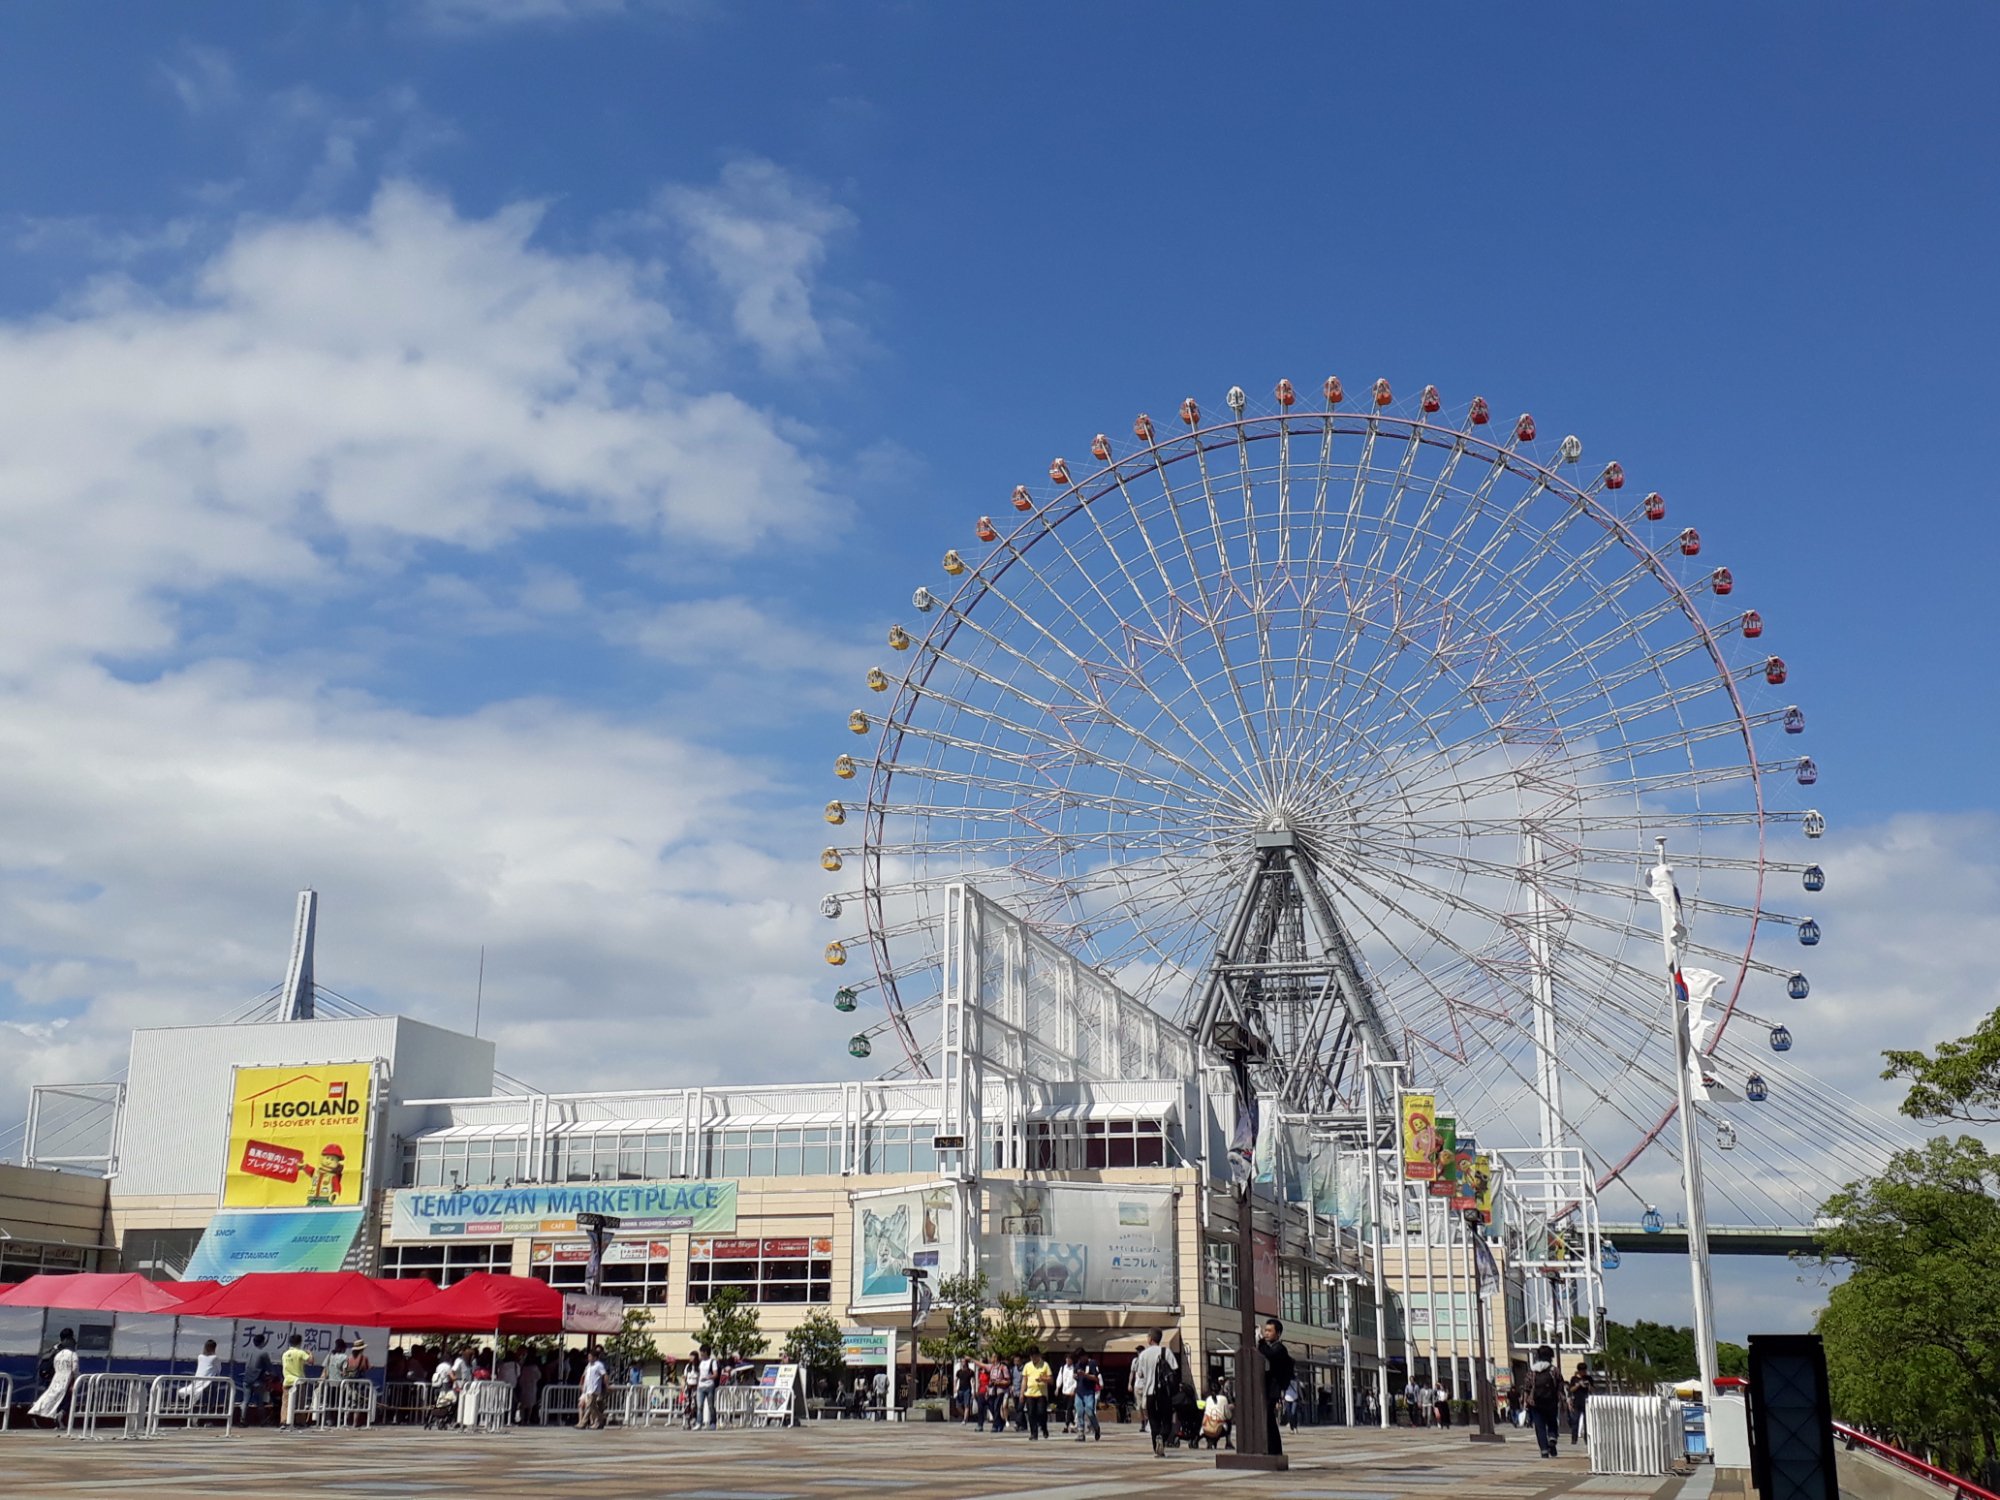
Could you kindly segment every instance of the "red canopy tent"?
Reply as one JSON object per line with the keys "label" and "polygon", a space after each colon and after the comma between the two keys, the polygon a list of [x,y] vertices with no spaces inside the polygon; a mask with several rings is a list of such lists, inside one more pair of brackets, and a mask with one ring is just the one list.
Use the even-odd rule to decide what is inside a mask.
{"label": "red canopy tent", "polygon": [[293,1322],[378,1327],[392,1326],[410,1294],[387,1290],[391,1284],[354,1272],[325,1272],[247,1273],[210,1294],[177,1303],[174,1310],[184,1317],[249,1318]]}
{"label": "red canopy tent", "polygon": [[536,1278],[477,1272],[433,1296],[400,1309],[391,1326],[414,1332],[448,1332],[524,1334],[562,1333],[564,1295]]}
{"label": "red canopy tent", "polygon": [[91,1310],[178,1315],[186,1309],[182,1298],[137,1273],[38,1274],[0,1293],[0,1305],[75,1310]]}

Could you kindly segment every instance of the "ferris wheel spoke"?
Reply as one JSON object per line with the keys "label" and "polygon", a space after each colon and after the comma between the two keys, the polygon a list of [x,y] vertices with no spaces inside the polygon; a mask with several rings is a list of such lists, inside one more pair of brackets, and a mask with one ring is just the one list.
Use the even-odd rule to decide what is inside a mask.
{"label": "ferris wheel spoke", "polygon": [[[947,641],[925,647],[930,653],[1023,700],[1060,721],[1064,713],[1084,715],[1112,727],[1130,732],[1130,727],[1113,712],[1101,689],[1088,691],[1000,639],[998,634],[961,613],[957,618],[960,628],[969,628],[990,647],[1063,690],[1072,701],[1059,711],[1028,694],[1025,690],[973,665],[968,658],[947,654]],[[1234,771],[1214,752],[1207,740],[1176,719],[1175,726],[1203,753],[1226,783],[1245,789],[1237,774],[1246,770],[1239,755],[1231,755],[1238,762]],[[1091,639],[1105,654],[1105,662],[1094,669],[1083,657],[1062,645],[1059,652],[1085,682],[1094,682],[1116,663],[1111,647],[1093,632]],[[991,591],[1016,619],[1045,640],[1056,641],[1054,633],[1012,595]],[[1198,771],[1184,759],[1150,744],[1182,770],[1215,786],[1214,778]],[[1022,559],[1023,570],[1039,579],[1031,564]],[[1218,719],[1217,730],[1227,745],[1227,735]]]}
{"label": "ferris wheel spoke", "polygon": [[[1058,527],[1049,524],[1045,538],[1060,551],[1069,565],[1070,575],[1079,580],[1079,586],[1089,589],[1109,618],[1118,618],[1118,610],[1092,574],[1076,555]],[[1119,677],[1118,667],[1137,681],[1143,683],[1136,642],[1127,629],[1125,642],[1114,644],[1101,632],[1093,630],[1093,637],[1105,654],[1111,677]],[[1173,655],[1189,680],[1189,686],[1207,711],[1221,742],[1229,748],[1238,774],[1249,775],[1249,765],[1233,742],[1226,725],[1200,690],[1183,657],[1176,650]],[[1061,596],[1054,584],[1037,566],[1024,547],[1018,561],[1035,580],[1040,590],[1054,597]],[[1207,750],[1206,739],[1181,718],[1171,712],[1171,700],[1160,699],[1160,705],[1167,710],[1175,728]],[[1097,531],[1106,548],[1118,557],[1118,564],[1130,587],[1137,587],[1115,546],[1100,525]],[[1223,772],[1228,770],[1220,756],[1209,750],[1209,759]],[[1232,776],[1242,786],[1240,776]],[[1086,512],[1091,515],[1095,525],[1095,512]],[[1168,581],[1163,571],[1162,582]]]}

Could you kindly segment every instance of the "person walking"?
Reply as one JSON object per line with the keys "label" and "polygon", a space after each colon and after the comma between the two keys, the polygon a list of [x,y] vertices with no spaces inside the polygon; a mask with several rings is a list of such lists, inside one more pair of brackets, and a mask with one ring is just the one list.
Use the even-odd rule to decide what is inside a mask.
{"label": "person walking", "polygon": [[1527,1403],[1541,1456],[1557,1457],[1562,1384],[1554,1363],[1554,1349],[1544,1343],[1536,1348],[1528,1379]]}
{"label": "person walking", "polygon": [[[1264,1419],[1266,1423],[1268,1454],[1279,1455],[1283,1453],[1278,1416],[1278,1404],[1270,1399],[1272,1391],[1285,1391],[1292,1383],[1296,1374],[1295,1364],[1282,1340],[1282,1324],[1277,1318],[1266,1318],[1258,1344],[1258,1351],[1263,1360],[1264,1386]],[[1247,1419],[1257,1420],[1254,1413]]]}
{"label": "person walking", "polygon": [[1156,1330],[1149,1335],[1148,1345],[1134,1365],[1135,1396],[1143,1405],[1155,1456],[1164,1456],[1166,1447],[1177,1444],[1176,1399],[1183,1376],[1182,1363],[1174,1347],[1163,1341],[1161,1333]]}
{"label": "person walking", "polygon": [[1027,1432],[1029,1441],[1049,1439],[1048,1408],[1055,1381],[1055,1372],[1044,1358],[1039,1346],[1031,1347],[1022,1368],[1022,1386]]}
{"label": "person walking", "polygon": [[1005,1360],[991,1359],[986,1366],[986,1411],[992,1433],[998,1434],[1004,1431],[1008,1405],[1013,1389],[1011,1368]]}
{"label": "person walking", "polygon": [[1073,1425],[1076,1389],[1074,1352],[1065,1353],[1062,1365],[1057,1372],[1055,1396],[1057,1411],[1062,1423],[1061,1431],[1065,1434],[1071,1432]]}
{"label": "person walking", "polygon": [[1074,1422],[1077,1442],[1084,1441],[1087,1433],[1096,1441],[1101,1441],[1101,1428],[1098,1411],[1102,1383],[1102,1372],[1094,1358],[1085,1351],[1078,1351],[1074,1361],[1075,1399]]}
{"label": "person walking", "polygon": [[977,1371],[970,1357],[961,1356],[956,1362],[954,1372],[954,1416],[962,1422],[976,1420],[977,1384]]}
{"label": "person walking", "polygon": [[1297,1432],[1301,1394],[1299,1383],[1295,1376],[1284,1388],[1285,1421],[1289,1430]]}
{"label": "person walking", "polygon": [[59,1333],[55,1349],[38,1364],[38,1373],[43,1381],[43,1390],[30,1408],[30,1415],[38,1419],[47,1419],[53,1427],[61,1425],[60,1418],[64,1415],[79,1365],[79,1358],[74,1330],[64,1327]]}
{"label": "person walking", "polygon": [[1570,1445],[1575,1446],[1586,1429],[1586,1407],[1594,1391],[1593,1379],[1587,1363],[1579,1361],[1568,1387],[1569,1418]]}
{"label": "person walking", "polygon": [[603,1430],[606,1425],[605,1406],[608,1370],[601,1353],[593,1346],[589,1352],[582,1375],[577,1427]]}

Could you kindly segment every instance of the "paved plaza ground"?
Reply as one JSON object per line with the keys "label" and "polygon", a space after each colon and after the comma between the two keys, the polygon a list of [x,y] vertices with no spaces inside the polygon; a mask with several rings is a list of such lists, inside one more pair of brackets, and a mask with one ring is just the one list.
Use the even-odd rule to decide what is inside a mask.
{"label": "paved plaza ground", "polygon": [[1544,1500],[1567,1494],[1597,1500],[1707,1500],[1710,1475],[1702,1469],[1690,1480],[1591,1478],[1578,1448],[1543,1461],[1526,1433],[1497,1446],[1469,1444],[1463,1432],[1308,1430],[1287,1436],[1293,1469],[1275,1476],[1216,1470],[1207,1452],[1156,1459],[1135,1426],[1108,1429],[1102,1443],[1036,1442],[929,1424],[829,1423],[800,1430],[693,1432],[672,1428],[580,1432],[564,1429],[523,1429],[492,1435],[399,1428],[294,1434],[255,1429],[231,1435],[177,1434],[146,1442],[74,1442],[34,1430],[0,1433],[0,1496],[32,1496],[321,1497],[445,1496],[455,1500],[676,1497],[686,1500],[849,1500],[864,1495],[909,1500],[979,1497],[989,1500],[1089,1500],[1162,1491],[1268,1496],[1273,1500]]}

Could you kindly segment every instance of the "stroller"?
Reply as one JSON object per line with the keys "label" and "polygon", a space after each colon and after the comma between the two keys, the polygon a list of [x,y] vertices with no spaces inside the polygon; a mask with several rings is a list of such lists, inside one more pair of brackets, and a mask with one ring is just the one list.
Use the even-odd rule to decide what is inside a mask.
{"label": "stroller", "polygon": [[425,1421],[426,1428],[439,1429],[451,1429],[459,1424],[458,1404],[459,1398],[455,1383],[434,1384],[432,1404]]}

